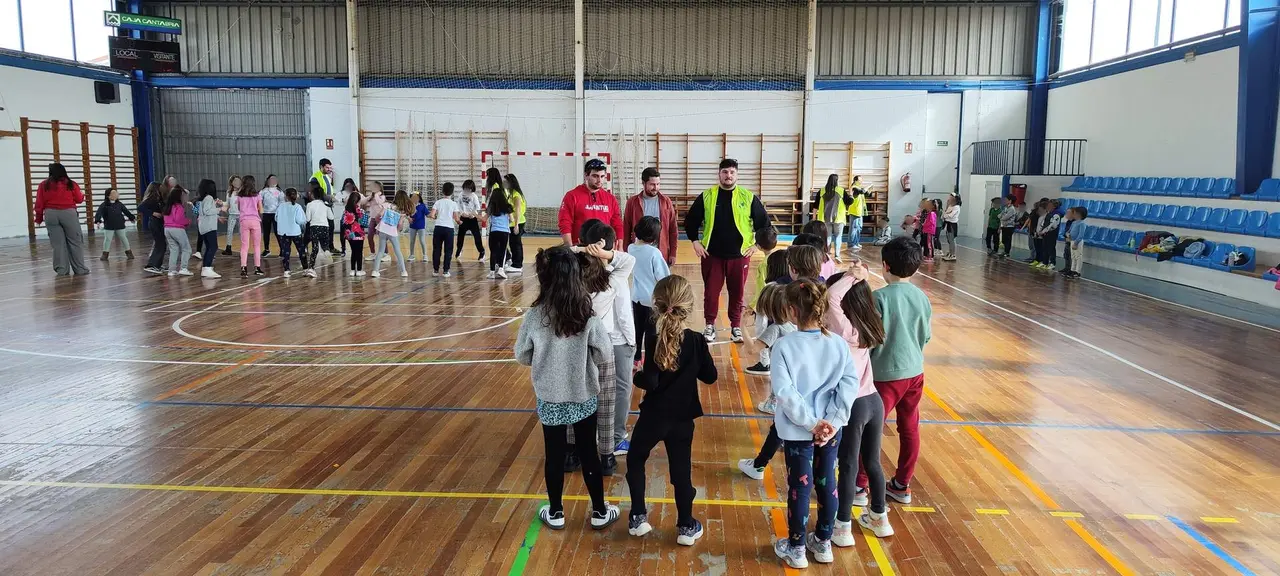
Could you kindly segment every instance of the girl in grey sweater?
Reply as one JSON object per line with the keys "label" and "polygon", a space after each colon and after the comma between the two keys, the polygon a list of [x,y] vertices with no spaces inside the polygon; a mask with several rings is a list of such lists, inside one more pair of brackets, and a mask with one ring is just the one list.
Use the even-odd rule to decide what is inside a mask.
{"label": "girl in grey sweater", "polygon": [[540,293],[526,313],[517,336],[514,353],[519,363],[530,366],[538,416],[543,428],[545,451],[544,473],[550,503],[539,510],[538,517],[543,524],[556,531],[565,528],[562,500],[567,427],[572,427],[577,438],[575,449],[582,464],[582,474],[592,502],[591,527],[598,530],[606,528],[619,518],[619,509],[605,501],[600,459],[595,441],[601,364],[612,361],[613,348],[607,332],[599,320],[593,317],[591,297],[585,286],[577,256],[568,247],[559,246],[539,251],[536,261]]}

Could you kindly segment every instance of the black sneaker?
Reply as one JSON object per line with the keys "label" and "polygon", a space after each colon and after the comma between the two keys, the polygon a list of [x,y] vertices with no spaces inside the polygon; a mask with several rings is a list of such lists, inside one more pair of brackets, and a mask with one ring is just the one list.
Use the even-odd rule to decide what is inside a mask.
{"label": "black sneaker", "polygon": [[263,276],[264,274],[263,270],[259,267],[255,267],[255,273],[254,271],[255,276]]}
{"label": "black sneaker", "polygon": [[230,245],[229,245],[224,248],[223,253],[224,255],[228,255],[228,256],[232,254],[232,250]]}
{"label": "black sneaker", "polygon": [[580,459],[577,457],[571,444],[565,458],[564,468],[566,473],[570,473],[578,471],[581,467]]}
{"label": "black sneaker", "polygon": [[263,250],[261,254],[261,257],[267,257],[270,255],[270,251],[268,250]]}
{"label": "black sneaker", "polygon": [[601,456],[601,472],[603,476],[612,476],[615,474],[617,467],[617,462],[616,457],[611,454]]}
{"label": "black sneaker", "polygon": [[247,278],[248,276],[248,272],[247,267],[242,267],[241,270],[240,276],[243,278]]}
{"label": "black sneaker", "polygon": [[629,518],[629,522],[628,533],[633,536],[640,537],[645,535],[653,529],[647,520],[647,514],[643,513],[638,514],[632,513]]}
{"label": "black sneaker", "polygon": [[698,520],[694,519],[692,526],[682,526],[678,527],[677,544],[684,546],[692,546],[703,534],[703,528],[701,524]]}
{"label": "black sneaker", "polygon": [[759,375],[770,375],[770,368],[764,365],[760,362],[755,363],[757,364],[745,369],[746,374]]}
{"label": "black sneaker", "polygon": [[162,273],[160,269],[156,267],[146,266],[148,267],[144,267],[144,271],[153,274],[160,274]]}

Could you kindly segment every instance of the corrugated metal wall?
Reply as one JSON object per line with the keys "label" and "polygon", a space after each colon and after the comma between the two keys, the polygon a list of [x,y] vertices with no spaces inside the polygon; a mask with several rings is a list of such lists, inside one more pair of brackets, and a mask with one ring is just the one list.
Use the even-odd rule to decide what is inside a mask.
{"label": "corrugated metal wall", "polygon": [[362,0],[358,5],[361,75],[366,76],[440,76],[489,79],[528,79],[573,78],[573,0],[532,0],[521,2],[478,0],[467,2],[427,2],[407,3],[402,0]]}
{"label": "corrugated metal wall", "polygon": [[254,174],[260,187],[268,174],[277,174],[282,187],[296,187],[302,190],[312,171],[308,160],[307,117],[307,94],[305,90],[223,90],[157,89],[159,128],[159,173],[176,175],[180,183],[193,187],[203,178],[213,179],[221,190],[225,189],[230,174]]}
{"label": "corrugated metal wall", "polygon": [[1034,3],[984,2],[930,2],[882,2],[819,4],[817,20],[817,76],[829,78],[867,77],[1026,77],[1032,75],[1037,12]]}
{"label": "corrugated metal wall", "polygon": [[347,43],[345,5],[341,2],[311,2],[262,4],[242,2],[153,2],[145,6],[145,13],[181,19],[184,26],[183,34],[175,38],[182,46],[182,61],[185,72],[227,75],[299,76],[342,76],[347,74]]}
{"label": "corrugated metal wall", "polygon": [[591,0],[586,3],[586,77],[593,79],[662,80],[721,79],[803,80],[807,13],[805,0],[702,0],[637,2],[633,0]]}

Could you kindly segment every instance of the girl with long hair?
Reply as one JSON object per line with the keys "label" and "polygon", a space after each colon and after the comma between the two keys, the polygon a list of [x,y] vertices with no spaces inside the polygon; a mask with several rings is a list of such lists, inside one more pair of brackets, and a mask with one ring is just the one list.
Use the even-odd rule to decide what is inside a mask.
{"label": "girl with long hair", "polygon": [[342,223],[345,218],[345,208],[348,202],[349,198],[353,193],[359,194],[355,183],[352,178],[346,178],[343,183],[341,188],[341,192],[335,206],[336,210],[341,210],[336,218],[339,228],[339,238],[340,250],[338,254],[345,257],[347,253],[347,237],[345,225]]}
{"label": "girl with long hair", "polygon": [[197,214],[198,244],[202,243],[205,248],[204,252],[200,254],[202,261],[201,277],[219,279],[220,275],[213,270],[213,262],[218,244],[217,236],[218,228],[222,213],[225,209],[224,203],[217,198],[216,183],[209,179],[203,179],[198,183],[197,192],[199,202],[196,208]]}
{"label": "girl with long hair", "polygon": [[59,163],[51,163],[48,167],[48,178],[39,184],[34,205],[34,224],[45,224],[48,237],[53,249],[53,261],[56,274],[61,277],[72,275],[88,275],[89,270],[84,263],[83,250],[83,235],[76,206],[84,202],[85,198],[78,184],[70,179],[64,166]]}
{"label": "girl with long hair", "polygon": [[238,191],[235,202],[239,210],[240,232],[240,248],[241,277],[248,277],[247,266],[249,254],[253,255],[255,267],[254,275],[259,276],[264,275],[261,264],[262,255],[261,251],[262,229],[262,200],[256,185],[256,179],[251,175],[246,175],[243,180],[243,187]]}
{"label": "girl with long hair", "polygon": [[526,213],[527,203],[518,179],[514,174],[508,173],[504,178],[505,187],[514,218],[508,243],[509,263],[506,267],[506,272],[518,274],[522,272],[524,260],[522,238],[526,222]]}
{"label": "girl with long hair", "polygon": [[261,219],[262,227],[262,258],[270,255],[271,236],[277,235],[276,226],[276,214],[279,207],[285,199],[285,195],[278,185],[278,178],[273,174],[269,174],[264,182],[264,187],[260,192],[262,211]]}
{"label": "girl with long hair", "polygon": [[[366,190],[366,194],[361,200],[361,206],[369,215],[369,225],[366,229],[368,254],[365,260],[372,259],[378,243],[378,225],[387,206],[383,185],[380,181],[373,181]],[[388,254],[378,261],[390,261],[390,255]]]}
{"label": "girl with long hair", "polygon": [[349,273],[350,277],[364,276],[363,265],[363,250],[366,233],[364,225],[368,222],[366,214],[360,206],[361,195],[358,190],[353,189],[347,198],[342,221],[344,239],[351,247],[352,252],[350,260],[350,268]]}
{"label": "girl with long hair", "polygon": [[399,240],[399,235],[408,229],[413,208],[406,191],[400,189],[394,194],[393,202],[385,207],[379,224],[375,229],[379,240],[373,262],[374,269],[370,276],[374,278],[381,277],[380,268],[384,252],[391,251],[398,266],[401,277],[408,277],[404,256],[401,251]]}
{"label": "girl with long hair", "polygon": [[696,419],[703,415],[697,383],[714,384],[719,376],[708,345],[701,333],[687,329],[685,325],[694,308],[694,292],[687,279],[672,274],[657,282],[653,292],[655,328],[644,332],[644,367],[635,377],[635,385],[646,392],[640,404],[640,415],[634,427],[627,456],[627,479],[631,495],[629,534],[642,537],[650,531],[645,500],[646,462],[653,448],[661,441],[666,448],[677,511],[677,544],[691,547],[703,532],[702,524],[691,515],[695,491],[691,476],[691,451]]}
{"label": "girl with long hair", "polygon": [[838,176],[834,173],[829,175],[826,184],[818,193],[815,202],[817,212],[815,220],[826,223],[824,239],[834,250],[833,255],[836,262],[842,262],[841,253],[844,227],[849,215],[849,209],[854,200],[852,195],[848,194],[844,188],[838,185]]}
{"label": "girl with long hair", "polygon": [[489,193],[487,208],[489,218],[489,234],[490,270],[486,278],[507,278],[505,267],[506,250],[512,227],[513,212],[504,190],[500,186]]}
{"label": "girl with long hair", "polygon": [[101,261],[108,261],[111,246],[114,239],[119,239],[128,260],[134,259],[126,231],[125,224],[126,219],[130,222],[134,222],[134,216],[119,198],[119,194],[116,188],[107,188],[104,201],[94,212],[94,223],[102,223],[104,235],[102,246]]}
{"label": "girl with long hair", "polygon": [[468,179],[463,182],[462,191],[457,200],[459,207],[459,220],[456,252],[453,258],[460,261],[467,233],[471,232],[478,255],[477,261],[483,262],[485,258],[485,250],[482,237],[480,221],[484,200],[476,191],[476,186],[474,181]]}
{"label": "girl with long hair", "polygon": [[243,181],[241,177],[233,174],[228,180],[227,197],[227,242],[223,254],[228,256],[232,254],[232,241],[236,232],[239,227],[239,205],[236,199],[243,187]]}
{"label": "girl with long hair", "polygon": [[947,252],[942,255],[943,261],[956,261],[956,245],[955,240],[958,234],[958,224],[960,216],[962,202],[961,197],[957,194],[949,194],[946,202],[946,206],[942,214],[942,219],[944,226],[947,245]]}
{"label": "girl with long hair", "polygon": [[551,530],[562,530],[565,524],[563,506],[564,462],[567,449],[567,429],[572,428],[579,440],[575,446],[592,506],[591,527],[598,530],[606,528],[619,518],[619,509],[605,500],[601,465],[596,446],[596,413],[601,385],[599,376],[600,364],[612,361],[612,347],[601,321],[593,317],[591,297],[584,284],[578,258],[569,247],[559,246],[538,251],[535,263],[540,290],[520,325],[515,346],[516,360],[530,368],[538,418],[542,426],[545,451],[544,474],[549,503],[538,510],[538,519]]}
{"label": "girl with long hair", "polygon": [[325,245],[325,239],[331,237],[331,230],[329,226],[329,220],[331,213],[325,201],[325,194],[319,182],[311,181],[308,199],[304,212],[306,222],[305,227],[310,253],[309,259],[304,251],[299,255],[305,276],[316,278],[315,266],[319,256],[319,252]]}
{"label": "girl with long hair", "polygon": [[278,206],[276,221],[277,236],[279,240],[283,271],[282,275],[287,278],[291,276],[290,267],[291,250],[296,247],[298,251],[300,264],[306,258],[304,253],[306,249],[302,230],[307,221],[304,207],[301,205],[298,191],[294,188],[288,188],[284,193],[285,201]]}
{"label": "girl with long hair", "polygon": [[[831,331],[842,337],[851,352],[858,379],[858,386],[848,422],[842,429],[840,444],[837,451],[838,485],[838,508],[831,542],[838,547],[854,546],[852,530],[852,506],[868,508],[858,519],[861,525],[882,538],[894,534],[887,517],[885,481],[879,456],[885,414],[883,403],[874,385],[870,356],[871,350],[883,344],[885,337],[882,317],[877,308],[867,278],[870,274],[865,264],[860,261],[853,264],[848,272],[838,273],[828,280],[828,303],[824,321]],[[867,491],[856,487],[859,465],[869,479],[870,500]]]}
{"label": "girl with long hair", "polygon": [[191,256],[191,246],[186,228],[189,223],[187,215],[188,199],[186,190],[179,186],[175,186],[170,189],[165,203],[164,218],[164,233],[168,245],[169,259],[169,276],[188,276],[192,275],[187,266],[187,261]]}
{"label": "girl with long hair", "polygon": [[154,181],[148,184],[138,208],[140,216],[144,218],[145,225],[153,240],[153,245],[144,270],[149,273],[160,274],[165,271],[164,264],[167,242],[164,235],[163,214],[165,197],[161,195],[159,183]]}

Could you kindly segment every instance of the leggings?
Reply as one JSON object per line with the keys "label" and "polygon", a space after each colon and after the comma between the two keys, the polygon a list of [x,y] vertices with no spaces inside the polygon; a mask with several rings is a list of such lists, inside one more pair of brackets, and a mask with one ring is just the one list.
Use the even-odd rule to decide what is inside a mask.
{"label": "leggings", "polygon": [[[277,236],[280,247],[280,254],[283,265],[283,270],[287,272],[290,268],[291,248],[296,245],[299,257],[300,264],[305,261],[306,253],[306,245],[302,236]],[[301,268],[306,269],[305,264]]]}
{"label": "leggings", "polygon": [[984,245],[989,253],[995,253],[999,248],[999,228],[986,228],[986,233],[984,237]]}
{"label": "leggings", "polygon": [[[433,231],[432,238],[432,263],[433,271],[439,272],[440,268],[442,252],[443,252],[443,271],[449,274],[454,248],[454,229],[450,227],[440,226],[436,226]],[[425,247],[424,248],[424,260],[426,256]]]}
{"label": "leggings", "polygon": [[869,480],[870,510],[878,514],[885,512],[885,484],[883,470],[879,458],[884,420],[884,403],[878,394],[870,394],[856,399],[852,407],[849,422],[842,430],[840,446],[838,450],[838,503],[837,520],[849,523],[852,519],[852,499],[856,491],[856,479],[860,464]]}
{"label": "leggings", "polygon": [[167,240],[164,233],[164,229],[161,220],[154,217],[150,217],[149,231],[153,240],[153,244],[151,252],[148,258],[147,266],[156,269],[160,269],[164,264],[164,258],[167,246]]}
{"label": "leggings", "polygon": [[1010,227],[1002,227],[1000,230],[1001,238],[1001,242],[1003,245],[1003,253],[1006,257],[1010,254],[1014,232],[1014,228]]}
{"label": "leggings", "polygon": [[227,240],[226,249],[230,251],[235,233],[239,228],[242,232],[242,225],[240,224],[238,212],[232,214],[228,214],[227,219]]}
{"label": "leggings", "polygon": [[269,253],[271,241],[270,240],[275,231],[275,213],[264,213],[262,216],[262,225],[261,229],[262,235],[262,253],[265,254]]}
{"label": "leggings", "polygon": [[427,257],[426,238],[427,235],[425,228],[422,229],[410,228],[409,232],[410,258],[416,258],[417,248],[421,244],[423,257],[424,261]]}
{"label": "leggings", "polygon": [[934,246],[935,234],[924,233],[922,230],[921,235],[921,241],[920,243],[923,250],[923,257],[927,259],[932,259],[934,255]]}
{"label": "leggings", "polygon": [[660,442],[664,444],[667,454],[670,481],[673,487],[678,515],[677,526],[685,527],[693,525],[692,507],[696,492],[691,479],[691,449],[695,424],[693,420],[671,421],[651,417],[647,418],[642,414],[634,427],[630,449],[626,457],[627,467],[626,475],[631,497],[631,515],[646,514],[647,510],[645,499],[646,463],[653,448]]}
{"label": "leggings", "polygon": [[178,270],[187,270],[187,261],[191,255],[191,247],[187,233],[186,228],[170,228],[166,227],[165,232],[169,254],[169,270],[172,272]]}
{"label": "leggings", "polygon": [[198,243],[202,241],[205,249],[201,254],[203,267],[208,268],[212,268],[218,244],[217,237],[217,229],[198,235]]}
{"label": "leggings", "polygon": [[111,247],[113,238],[118,239],[123,250],[130,251],[131,249],[126,230],[122,229],[118,230],[112,230],[108,229],[103,231],[104,235],[103,237],[102,252],[109,252]]}
{"label": "leggings", "polygon": [[314,269],[319,253],[322,248],[326,238],[331,238],[330,229],[326,226],[317,226],[313,225],[308,228],[309,238],[309,258],[305,250],[300,253],[301,266],[305,269]]}
{"label": "leggings", "polygon": [[474,239],[474,243],[480,259],[483,258],[486,252],[482,240],[482,236],[478,218],[462,218],[458,228],[457,245],[455,258],[461,256],[467,232],[472,232]]}
{"label": "leggings", "polygon": [[491,230],[489,234],[490,252],[492,257],[490,261],[490,270],[494,271],[499,267],[505,265],[505,258],[507,245],[510,232],[500,232]]}
{"label": "leggings", "polygon": [[261,267],[261,248],[260,244],[262,239],[261,222],[258,220],[242,220],[240,223],[240,233],[241,238],[240,255],[241,267],[246,268],[249,255],[253,255],[255,267]]}
{"label": "leggings", "polygon": [[335,228],[335,220],[331,218],[328,221],[328,228],[330,232],[326,235],[325,240],[325,248],[332,253],[334,251],[333,234],[332,232]]}
{"label": "leggings", "polygon": [[653,315],[651,308],[640,303],[632,301],[632,307],[637,344],[634,357],[634,361],[640,361],[642,356],[645,331],[652,329]]}
{"label": "leggings", "polygon": [[524,224],[519,224],[519,233],[510,234],[508,240],[509,256],[507,260],[513,268],[523,268],[524,258],[522,239],[524,231]]}
{"label": "leggings", "polygon": [[752,464],[756,468],[761,468],[765,467],[777,452],[781,443],[775,426],[771,424],[769,431],[765,439],[758,455]]}
{"label": "leggings", "polygon": [[351,248],[350,269],[353,271],[363,271],[363,254],[364,240],[346,239]]}
{"label": "leggings", "polygon": [[845,225],[841,222],[832,222],[828,224],[828,243],[834,250],[833,255],[839,256],[842,248],[842,244],[844,236],[843,233]]}
{"label": "leggings", "polygon": [[804,546],[808,523],[810,494],[811,488],[818,502],[817,519],[814,532],[818,540],[826,541],[831,539],[838,505],[835,472],[837,452],[841,443],[841,432],[837,433],[825,446],[817,446],[812,440],[786,441],[784,447],[788,479],[788,535],[790,546]]}
{"label": "leggings", "polygon": [[401,274],[403,275],[407,273],[405,261],[399,242],[399,236],[379,232],[377,245],[373,260],[374,264],[375,270],[380,270],[381,266],[381,256],[388,250],[393,250],[395,259]]}
{"label": "leggings", "polygon": [[945,225],[946,240],[948,248],[948,254],[953,255],[955,254],[956,248],[955,240],[958,233],[958,223],[952,222],[946,222]]}
{"label": "leggings", "polygon": [[[566,436],[567,425],[552,425],[542,424],[545,450],[544,473],[549,499],[550,509],[553,514],[563,511],[564,462],[568,448]],[[601,464],[594,442],[577,443],[574,449],[582,464],[581,472],[591,500],[593,512],[605,513],[606,509]],[[593,414],[571,425],[577,436],[587,439],[596,437],[597,416]]]}

